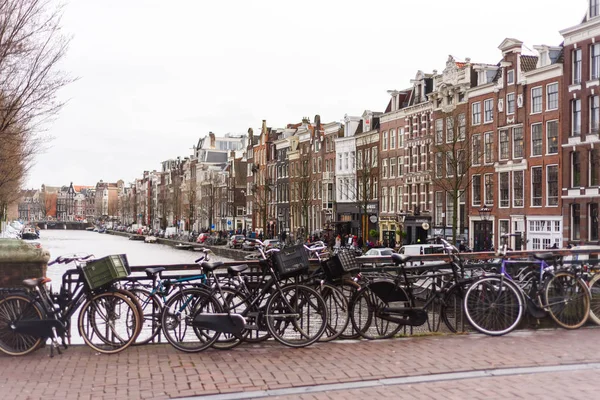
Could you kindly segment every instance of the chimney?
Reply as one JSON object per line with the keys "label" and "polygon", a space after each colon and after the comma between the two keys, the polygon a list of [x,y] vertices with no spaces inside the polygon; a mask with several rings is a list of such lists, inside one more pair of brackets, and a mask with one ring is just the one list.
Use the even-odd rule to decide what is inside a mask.
{"label": "chimney", "polygon": [[261,135],[267,133],[267,129],[266,120],[262,120]]}
{"label": "chimney", "polygon": [[214,149],[215,147],[216,149],[216,141],[215,134],[213,132],[209,132],[210,144],[210,148]]}

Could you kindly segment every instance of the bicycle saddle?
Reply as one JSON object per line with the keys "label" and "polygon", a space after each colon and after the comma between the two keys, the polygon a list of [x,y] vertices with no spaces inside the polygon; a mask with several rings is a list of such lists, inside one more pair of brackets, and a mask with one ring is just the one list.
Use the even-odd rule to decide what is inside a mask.
{"label": "bicycle saddle", "polygon": [[224,264],[222,261],[218,261],[214,262],[203,262],[201,265],[201,267],[207,271],[213,271]]}
{"label": "bicycle saddle", "polygon": [[551,253],[537,253],[533,254],[533,256],[536,260],[545,261],[553,260],[556,256],[557,257],[555,254]]}
{"label": "bicycle saddle", "polygon": [[391,256],[392,260],[396,265],[401,264],[403,264],[409,261],[412,257],[413,256],[402,254],[393,253]]}
{"label": "bicycle saddle", "polygon": [[36,278],[26,279],[22,281],[23,285],[29,288],[35,288],[43,284],[48,283],[52,281],[50,278],[44,277],[42,278]]}
{"label": "bicycle saddle", "polygon": [[234,275],[238,273],[240,273],[248,269],[250,267],[246,264],[243,264],[239,265],[229,266],[227,270],[230,275]]}
{"label": "bicycle saddle", "polygon": [[166,268],[164,267],[152,267],[150,268],[146,268],[145,271],[148,277],[152,277],[154,275],[166,270]]}

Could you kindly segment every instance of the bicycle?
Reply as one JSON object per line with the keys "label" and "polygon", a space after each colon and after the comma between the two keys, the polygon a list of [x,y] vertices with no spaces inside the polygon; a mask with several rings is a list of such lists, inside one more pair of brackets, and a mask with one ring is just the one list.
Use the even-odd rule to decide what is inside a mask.
{"label": "bicycle", "polygon": [[[480,277],[468,288],[464,300],[465,315],[473,327],[483,333],[496,336],[508,333],[515,329],[523,319],[525,308],[535,318],[539,319],[548,315],[560,326],[567,329],[575,329],[581,327],[587,320],[590,308],[590,295],[587,285],[576,272],[561,270],[555,271],[557,267],[556,256],[551,253],[537,253],[533,255],[537,262],[519,271],[515,279],[508,273],[507,268],[513,262],[508,259],[507,245],[503,244],[497,254],[502,260],[499,273]],[[553,261],[552,266],[547,263]]]}
{"label": "bicycle", "polygon": [[[127,284],[126,287],[138,300],[142,309],[143,321],[143,325],[141,331],[136,340],[135,344],[140,345],[149,343],[157,337],[161,330],[161,317],[164,305],[173,288],[181,288],[187,285],[198,286],[206,285],[207,279],[204,273],[172,279],[163,279],[162,274],[167,268],[158,266],[160,267],[151,267],[144,270],[148,278],[152,279],[151,285],[144,285],[137,282],[131,284]],[[202,249],[202,256],[193,262],[197,263],[210,260],[210,249]]]}
{"label": "bicycle", "polygon": [[[165,305],[162,320],[165,337],[177,349],[187,352],[195,352],[205,350],[214,344],[223,332],[232,336],[230,347],[238,346],[252,330],[267,329],[272,337],[284,345],[292,347],[302,347],[312,344],[320,338],[326,327],[327,316],[325,302],[315,290],[297,282],[281,286],[280,280],[301,275],[309,265],[306,254],[301,246],[280,251],[273,249],[264,252],[264,243],[257,239],[248,239],[254,240],[264,259],[260,261],[262,267],[262,276],[257,287],[250,289],[241,278],[241,273],[248,269],[248,264],[228,267],[229,276],[237,277],[238,287],[229,286],[225,292],[218,279],[214,279],[214,286],[213,290],[201,289],[187,289],[173,296]],[[214,275],[214,271],[224,264],[221,262],[204,262],[200,265],[208,276]]]}
{"label": "bicycle", "polygon": [[[50,356],[54,357],[54,350],[61,355],[61,348],[58,342],[59,337],[65,350],[70,342],[70,320],[81,307],[78,319],[78,330],[86,344],[99,353],[110,354],[122,351],[134,342],[141,326],[141,319],[135,297],[126,291],[115,288],[113,284],[117,279],[127,276],[129,271],[125,255],[108,256],[94,261],[91,255],[70,257],[59,257],[47,265],[75,263],[76,269],[67,271],[63,276],[63,283],[58,294],[51,293],[46,286],[52,280],[46,277],[23,280],[25,288],[21,291],[4,294],[0,300],[0,351],[10,355],[26,355],[38,349],[51,339]],[[66,277],[72,273],[79,274],[74,289],[65,283]]]}
{"label": "bicycle", "polygon": [[[451,331],[456,329],[451,322],[451,318],[458,318],[458,314],[455,309],[448,311],[444,309],[456,306],[456,297],[462,298],[464,287],[471,280],[462,278],[463,265],[457,249],[441,238],[447,254],[450,258],[450,262],[441,265],[422,267],[411,267],[411,269],[420,269],[439,270],[450,269],[451,273],[441,272],[431,274],[432,283],[425,298],[418,298],[415,294],[414,281],[425,279],[423,274],[408,275],[406,263],[414,257],[407,255],[394,253],[391,257],[395,265],[400,267],[400,274],[393,276],[387,273],[379,274],[359,274],[357,279],[361,285],[359,289],[350,301],[350,318],[353,328],[363,337],[367,339],[383,339],[393,337],[404,326],[421,326],[430,320],[429,313],[438,314]],[[450,279],[440,279],[448,275]],[[426,293],[419,290],[420,294]]]}

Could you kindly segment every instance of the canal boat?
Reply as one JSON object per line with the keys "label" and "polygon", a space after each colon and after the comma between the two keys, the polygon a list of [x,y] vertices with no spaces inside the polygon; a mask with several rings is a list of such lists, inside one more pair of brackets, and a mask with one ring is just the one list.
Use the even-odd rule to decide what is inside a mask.
{"label": "canal boat", "polygon": [[157,243],[157,237],[153,236],[146,236],[144,242],[147,243]]}
{"label": "canal boat", "polygon": [[179,243],[173,247],[183,250],[190,250],[194,247],[190,244]]}
{"label": "canal boat", "polygon": [[145,240],[145,236],[144,235],[134,234],[129,237],[129,240],[134,240],[141,241]]}

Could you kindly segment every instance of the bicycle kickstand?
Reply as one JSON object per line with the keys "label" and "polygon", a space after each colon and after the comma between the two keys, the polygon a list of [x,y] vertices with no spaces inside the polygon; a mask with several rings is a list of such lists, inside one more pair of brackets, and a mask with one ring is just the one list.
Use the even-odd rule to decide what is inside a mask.
{"label": "bicycle kickstand", "polygon": [[53,334],[51,338],[50,357],[53,358],[54,356],[54,351],[55,349],[60,356],[62,353],[58,340],[56,329],[54,326],[52,329]]}

